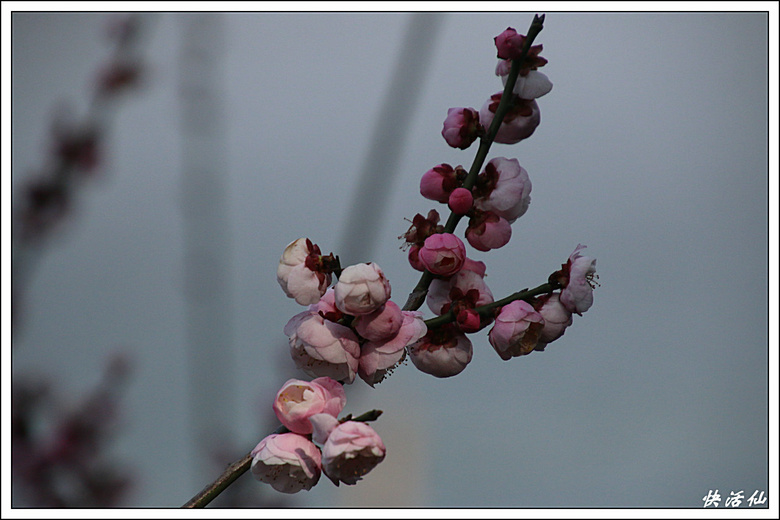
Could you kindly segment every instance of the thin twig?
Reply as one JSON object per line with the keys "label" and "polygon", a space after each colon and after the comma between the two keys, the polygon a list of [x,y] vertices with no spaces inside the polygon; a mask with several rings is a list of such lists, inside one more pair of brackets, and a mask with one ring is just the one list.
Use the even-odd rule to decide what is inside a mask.
{"label": "thin twig", "polygon": [[[227,469],[213,482],[205,487],[191,499],[182,506],[182,508],[203,508],[212,501],[223,491],[248,470],[251,466],[252,460],[251,452],[229,465]],[[339,421],[344,422],[350,420],[360,422],[368,422],[376,420],[383,412],[380,410],[372,410],[352,419],[350,414]],[[278,434],[290,432],[285,426],[280,426],[272,434]]]}

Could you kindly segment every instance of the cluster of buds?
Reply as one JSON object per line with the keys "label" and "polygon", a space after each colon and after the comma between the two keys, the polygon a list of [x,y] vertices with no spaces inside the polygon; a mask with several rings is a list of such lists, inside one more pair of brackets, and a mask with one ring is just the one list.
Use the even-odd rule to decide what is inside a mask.
{"label": "cluster of buds", "polygon": [[[409,229],[402,237],[411,267],[432,274],[426,301],[431,312],[444,318],[440,323],[430,319],[428,334],[409,347],[410,358],[418,369],[438,377],[448,377],[460,373],[472,359],[472,344],[467,336],[493,324],[487,336],[490,343],[503,360],[544,349],[548,343],[561,337],[572,321],[572,314],[585,312],[592,305],[592,291],[596,283],[595,260],[581,255],[584,246],[578,245],[563,268],[550,276],[546,290],[540,294],[517,294],[496,302],[484,279],[486,264],[468,258],[465,244],[449,230],[455,226],[442,226],[437,210],[430,210],[427,216],[416,214]],[[425,198],[447,205],[456,219],[468,217],[465,241],[477,251],[485,252],[507,246],[512,236],[512,224],[527,212],[530,203],[531,183],[528,173],[515,158],[496,157],[487,162],[483,170],[470,173],[460,165],[438,164],[424,173],[420,182],[420,192]],[[506,91],[492,95],[479,112],[472,108],[449,108],[441,133],[449,146],[465,150],[478,138],[491,142],[514,144],[531,136],[541,120],[536,99],[550,92],[553,83],[537,69],[548,62],[539,55],[542,45],[526,46],[526,37],[509,28],[494,39],[499,60],[495,74],[500,76]],[[500,125],[491,130],[491,124],[504,95],[512,96]],[[511,74],[514,83],[510,92],[507,83]]]}
{"label": "cluster of buds", "polygon": [[309,382],[295,379],[288,380],[277,393],[273,405],[273,410],[286,431],[271,434],[260,441],[252,451],[251,472],[256,479],[269,484],[278,491],[288,494],[311,489],[319,480],[323,472],[337,487],[341,482],[352,486],[384,459],[386,449],[380,437],[367,423],[349,418],[340,421],[336,418],[346,405],[346,395],[341,384],[330,377],[320,377]]}
{"label": "cluster of buds", "polygon": [[[305,237],[288,244],[281,258],[277,271],[277,280],[287,295],[303,305],[309,304],[307,310],[292,317],[283,330],[289,338],[291,356],[297,367],[312,377],[330,377],[343,383],[352,383],[357,375],[371,386],[383,380],[405,357],[407,346],[425,335],[428,330],[419,311],[404,311],[390,299],[391,287],[380,266],[374,263],[360,263],[341,269],[338,258],[332,254],[322,255],[318,246]],[[338,274],[338,282],[330,287],[333,272]]]}

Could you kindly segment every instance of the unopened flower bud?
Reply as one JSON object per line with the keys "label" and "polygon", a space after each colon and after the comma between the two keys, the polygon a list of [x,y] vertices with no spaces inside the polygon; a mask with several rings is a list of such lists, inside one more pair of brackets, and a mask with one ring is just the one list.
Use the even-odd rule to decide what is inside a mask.
{"label": "unopened flower bud", "polygon": [[456,169],[452,168],[449,164],[444,163],[436,166],[425,172],[422,177],[420,183],[420,192],[425,198],[443,203],[447,203],[450,194],[459,184],[457,177]]}
{"label": "unopened flower bud", "polygon": [[285,325],[284,332],[289,338],[289,343],[292,357],[297,367],[309,375],[315,377],[329,377],[337,381],[352,383],[356,375],[360,353],[359,338],[349,327],[325,319],[316,311],[308,310],[295,316]]}
{"label": "unopened flower bud", "polygon": [[424,245],[419,253],[419,259],[426,269],[435,275],[444,276],[451,276],[458,272],[462,267],[466,257],[465,247],[462,241],[456,236],[450,233],[437,233],[427,238]]}
{"label": "unopened flower bud", "polygon": [[511,226],[508,221],[501,217],[490,211],[484,212],[480,211],[478,214],[471,218],[465,233],[466,238],[470,245],[476,249],[483,252],[502,247],[509,242],[512,233]]}
{"label": "unopened flower bud", "polygon": [[483,211],[490,211],[512,223],[526,212],[531,200],[530,196],[532,185],[527,172],[516,159],[509,159],[502,157],[497,157],[490,160],[478,177],[474,187],[475,207]]}
{"label": "unopened flower bud", "polygon": [[371,341],[379,341],[394,336],[401,327],[403,320],[403,315],[401,309],[393,302],[388,300],[383,306],[370,313],[357,316],[352,322],[352,326],[359,335],[364,338]]}
{"label": "unopened flower bud", "polygon": [[334,287],[335,304],[337,308],[343,312],[354,316],[371,313],[383,305],[391,297],[391,287],[382,270],[378,265],[372,262],[353,265],[346,268],[342,271],[338,281]]}
{"label": "unopened flower bud", "polygon": [[514,357],[530,354],[536,346],[544,324],[544,318],[527,302],[520,300],[516,300],[503,306],[495,321],[494,325],[488,335],[490,343],[503,360],[508,360]]}
{"label": "unopened flower bud", "polygon": [[386,452],[386,448],[378,434],[366,423],[355,421],[347,421],[338,425],[330,432],[322,449],[322,465],[324,473],[337,486],[341,483],[353,485],[383,460]]}
{"label": "unopened flower bud", "polygon": [[433,330],[429,330],[426,336],[410,346],[409,351],[410,357],[415,367],[424,372],[441,378],[454,376],[463,371],[472,358],[473,350],[471,341],[453,325],[445,325]]}
{"label": "unopened flower bud", "polygon": [[474,108],[449,108],[448,115],[443,124],[442,136],[444,137],[448,145],[454,148],[465,149],[469,147],[477,138],[480,130],[479,118],[479,114]]}
{"label": "unopened flower bud", "polygon": [[403,324],[394,336],[377,341],[369,341],[362,345],[358,373],[361,378],[371,386],[382,381],[405,357],[405,348],[423,337],[427,332],[427,327],[424,322],[422,312],[412,311],[402,311],[403,319]]}
{"label": "unopened flower bud", "polygon": [[473,333],[478,331],[482,328],[480,315],[475,310],[464,308],[459,311],[456,317],[456,322],[460,330],[465,333]]}
{"label": "unopened flower bud", "polygon": [[534,305],[544,320],[544,326],[540,334],[538,343],[534,350],[544,350],[547,344],[560,338],[565,332],[566,328],[572,324],[572,313],[559,301],[560,293],[554,293],[539,298],[540,306]]}
{"label": "unopened flower bud", "polygon": [[295,299],[300,305],[309,305],[318,302],[321,296],[326,292],[331,281],[331,274],[323,265],[321,253],[319,247],[306,238],[300,238],[287,245],[280,259],[277,271],[277,280],[287,296]]}
{"label": "unopened flower bud", "polygon": [[457,215],[464,215],[471,210],[473,203],[473,196],[470,190],[460,187],[452,191],[448,200],[448,207]]}
{"label": "unopened flower bud", "polygon": [[255,479],[270,484],[275,490],[285,493],[295,493],[303,489],[309,490],[318,482],[321,475],[321,452],[313,443],[304,436],[294,433],[284,433],[282,434],[272,434],[262,440],[251,452],[252,459],[251,471]]}
{"label": "unopened flower bud", "polygon": [[421,272],[425,270],[425,267],[419,259],[419,252],[422,246],[416,245],[412,245],[409,250],[408,255],[408,259],[411,266],[414,269]]}

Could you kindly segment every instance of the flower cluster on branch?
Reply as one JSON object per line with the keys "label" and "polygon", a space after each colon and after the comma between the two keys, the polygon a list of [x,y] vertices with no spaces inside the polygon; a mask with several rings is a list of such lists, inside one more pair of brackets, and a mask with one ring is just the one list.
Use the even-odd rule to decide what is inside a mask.
{"label": "flower cluster on branch", "polygon": [[[338,255],[324,254],[308,237],[295,240],[284,249],[277,270],[277,279],[285,294],[308,309],[292,317],[284,327],[294,365],[313,378],[311,382],[290,379],[280,390],[272,407],[288,433],[275,433],[261,441],[251,454],[253,475],[280,491],[290,493],[314,487],[323,471],[334,483],[354,484],[385,458],[386,449],[376,432],[363,421],[337,420],[346,400],[342,385],[352,384],[358,376],[372,387],[386,378],[408,357],[417,369],[439,378],[455,376],[464,370],[474,356],[470,335],[489,327],[488,341],[503,361],[541,350],[561,337],[573,321],[572,315],[585,313],[593,303],[592,291],[596,285],[595,259],[582,255],[585,246],[579,244],[566,262],[541,285],[496,299],[485,281],[486,263],[469,258],[466,243],[454,232],[460,219],[467,218],[464,240],[476,251],[488,252],[508,245],[516,223],[529,209],[532,184],[528,173],[515,158],[495,157],[484,163],[492,143],[515,144],[531,136],[541,121],[537,99],[552,91],[552,82],[537,69],[546,64],[541,45],[531,45],[542,28],[544,16],[536,16],[526,36],[509,28],[495,38],[499,61],[495,71],[504,84],[504,91],[490,96],[479,111],[473,108],[449,108],[441,134],[450,147],[466,150],[479,139],[479,148],[470,168],[440,163],[422,174],[419,191],[424,198],[446,205],[451,214],[444,225],[436,208],[413,217],[410,228],[401,235],[410,266],[423,274],[403,308],[392,301],[390,283],[376,262],[361,263],[342,268]],[[425,320],[418,309],[425,301],[435,317]]]}

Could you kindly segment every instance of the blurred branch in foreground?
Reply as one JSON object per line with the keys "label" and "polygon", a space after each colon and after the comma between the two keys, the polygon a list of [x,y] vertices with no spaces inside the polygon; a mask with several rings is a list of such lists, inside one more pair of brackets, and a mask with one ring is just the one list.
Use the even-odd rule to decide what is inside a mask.
{"label": "blurred branch in foreground", "polygon": [[53,119],[51,130],[51,144],[43,164],[25,180],[14,195],[13,210],[12,258],[13,304],[12,317],[16,325],[19,321],[20,301],[47,240],[62,224],[74,206],[79,185],[94,175],[100,165],[112,118],[125,93],[139,86],[144,75],[141,46],[147,39],[154,13],[136,13],[127,15],[118,15],[110,20],[106,33],[114,48],[109,58],[97,70],[89,100],[89,109],[80,120],[66,110],[58,112]]}

